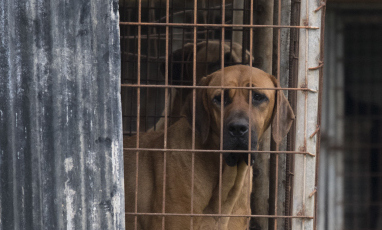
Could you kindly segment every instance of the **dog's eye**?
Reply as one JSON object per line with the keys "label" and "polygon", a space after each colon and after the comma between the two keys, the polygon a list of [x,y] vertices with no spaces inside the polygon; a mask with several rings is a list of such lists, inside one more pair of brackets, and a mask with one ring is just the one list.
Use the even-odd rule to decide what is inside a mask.
{"label": "dog's eye", "polygon": [[214,97],[213,100],[214,103],[220,105],[221,103],[221,95],[218,95]]}
{"label": "dog's eye", "polygon": [[[220,106],[221,104],[221,95],[219,94],[217,95],[213,98],[213,102],[217,105]],[[228,94],[229,96],[228,92],[224,91],[224,105],[226,105],[231,102],[230,101]]]}
{"label": "dog's eye", "polygon": [[264,94],[256,93],[258,92],[253,92],[252,99],[253,104],[258,104],[266,100],[267,100],[267,98]]}

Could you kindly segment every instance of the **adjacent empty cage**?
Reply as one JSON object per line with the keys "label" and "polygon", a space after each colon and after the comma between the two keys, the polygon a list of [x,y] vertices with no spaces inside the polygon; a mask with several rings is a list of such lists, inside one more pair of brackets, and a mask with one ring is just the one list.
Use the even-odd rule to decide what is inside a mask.
{"label": "adjacent empty cage", "polygon": [[[187,97],[191,95],[195,107],[196,89],[203,88],[198,85],[200,79],[224,67],[241,64],[257,67],[276,77],[280,83],[277,90],[284,93],[287,97],[296,117],[287,138],[280,142],[274,142],[269,128],[259,149],[247,151],[256,154],[253,169],[252,191],[250,195],[251,208],[245,216],[248,220],[247,229],[315,229],[316,192],[316,170],[319,141],[320,109],[320,95],[323,60],[323,32],[324,2],[308,0],[295,1],[235,0],[220,1],[152,0],[119,0],[120,20],[121,56],[121,91],[123,118],[123,132],[126,137],[136,135],[138,139],[145,133],[163,129],[164,134],[168,132],[168,128],[179,118]],[[165,218],[180,213],[167,213],[164,208],[162,213],[151,214],[163,217],[163,224],[157,228],[165,229]],[[143,151],[145,146],[136,146],[136,148],[124,148],[125,154]],[[132,212],[126,211],[126,217],[134,216],[149,216],[150,213],[140,213],[136,210]],[[225,216],[221,213],[211,213],[219,220]],[[186,149],[181,154],[191,154],[196,149]],[[136,224],[126,228],[137,229]],[[221,147],[217,152],[225,153]]]}
{"label": "adjacent empty cage", "polygon": [[366,229],[370,230],[382,228],[382,132],[381,120],[382,116],[381,92],[380,87],[382,82],[380,65],[382,58],[381,36],[382,32],[382,8],[380,3],[375,2],[375,4],[363,5],[332,4],[328,5],[326,29],[326,56],[324,93],[323,102],[322,145],[320,168],[320,189],[327,192],[319,194],[319,229],[327,230],[334,229]]}

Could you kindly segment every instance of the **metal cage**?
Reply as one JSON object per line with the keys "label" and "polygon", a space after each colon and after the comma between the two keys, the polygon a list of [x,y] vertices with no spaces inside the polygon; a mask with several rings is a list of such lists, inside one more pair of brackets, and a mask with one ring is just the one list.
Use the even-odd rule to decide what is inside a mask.
{"label": "metal cage", "polygon": [[[281,85],[277,90],[284,91],[288,96],[296,117],[288,138],[279,145],[272,141],[269,130],[264,142],[258,151],[248,151],[257,154],[254,168],[252,193],[247,195],[251,200],[251,208],[245,216],[249,219],[247,229],[315,229],[316,191],[316,173],[319,139],[321,85],[323,60],[323,23],[325,2],[308,0],[294,1],[234,0],[211,1],[139,0],[120,0],[121,71],[123,130],[125,136],[136,135],[138,144],[140,135],[158,129],[157,124],[162,118],[165,137],[169,127],[178,117],[171,117],[171,110],[181,110],[170,103],[175,98],[182,100],[188,95],[192,95],[195,108],[195,90],[202,87],[197,85],[197,71],[205,71],[199,74],[206,75],[225,66],[243,64],[257,67],[276,76]],[[127,212],[126,216],[141,216],[156,215],[164,218],[181,214],[173,213],[166,213],[164,206],[162,213],[151,213]],[[207,50],[217,47],[217,58],[207,51],[203,57],[196,57],[199,44],[204,44]],[[181,150],[185,154],[192,154],[196,152],[226,152],[222,148],[214,150],[201,150],[193,149]],[[134,148],[124,148],[125,154],[132,153],[139,155],[144,147],[138,145]],[[169,151],[165,144],[161,150],[164,154]],[[213,213],[219,219],[225,216],[220,213]],[[236,43],[242,47],[238,53],[235,49]],[[232,57],[236,51],[239,58],[235,61]],[[137,228],[136,224],[127,228],[132,229]],[[161,228],[166,229],[164,220]],[[195,218],[194,212],[188,215]],[[180,93],[175,93],[177,89],[181,89]],[[192,132],[195,138],[195,126]]]}

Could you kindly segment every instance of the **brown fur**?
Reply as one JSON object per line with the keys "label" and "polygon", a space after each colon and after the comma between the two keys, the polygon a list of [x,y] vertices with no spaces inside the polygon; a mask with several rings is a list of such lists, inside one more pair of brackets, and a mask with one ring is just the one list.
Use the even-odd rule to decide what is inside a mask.
{"label": "brown fur", "polygon": [[[165,213],[174,213],[191,214],[191,196],[192,154],[188,152],[168,151],[166,157]],[[194,175],[193,214],[219,214],[219,185],[220,153],[196,152],[194,160]],[[140,151],[139,158],[137,209],[138,213],[161,213],[163,209],[163,185],[164,153],[160,151]],[[231,167],[225,164],[223,159],[222,169],[221,214],[245,215],[250,213],[250,207],[249,194],[251,189],[252,173],[251,167],[241,160]],[[220,148],[220,106],[214,102],[214,97],[220,94],[220,89],[208,89],[197,89],[196,93],[195,118],[195,149],[215,150]],[[256,90],[267,96],[268,101],[255,106],[249,103],[248,98],[249,89],[231,89],[229,93],[231,102],[224,107],[224,115],[223,124],[230,117],[235,120],[235,114],[241,114],[247,116],[250,120],[251,128],[256,134],[256,143],[261,140],[262,134],[270,125],[272,118],[277,116],[274,113],[276,90]],[[272,88],[278,87],[274,77],[258,69],[241,65],[224,68],[224,86],[249,86],[250,78],[254,86]],[[184,117],[180,119],[168,129],[167,140],[167,149],[192,149],[192,105],[192,97],[190,96],[184,107]],[[130,213],[135,211],[136,173],[136,151],[125,151],[125,188],[126,212]],[[147,148],[162,149],[164,145],[164,130],[150,132],[140,136],[139,148]],[[279,136],[285,136],[294,117],[287,100],[280,100],[280,107],[286,107],[276,111],[287,113],[279,115],[280,123]],[[182,229],[190,229],[191,218],[186,216],[165,216],[165,229],[177,230]],[[162,225],[162,216],[144,216],[137,217],[138,229],[160,229]],[[239,217],[222,217],[219,229],[245,229],[247,225],[247,218]],[[218,218],[212,217],[193,217],[193,229],[218,229]],[[200,86],[221,86],[222,71],[218,71],[200,80]],[[136,137],[124,138],[124,148],[136,148]],[[126,214],[126,229],[134,229],[134,216]],[[279,98],[285,98],[281,92]]]}
{"label": "brown fur", "polygon": [[[169,81],[172,80],[174,84],[189,85],[193,85],[193,50],[194,46],[193,43],[188,43],[184,45],[183,49],[178,49],[169,57],[170,62],[168,67],[169,75]],[[203,41],[196,44],[196,71],[195,75],[196,79],[196,84],[198,84],[201,78],[221,69],[221,45],[220,41],[212,40],[207,42]],[[181,108],[187,97],[192,91],[192,89],[178,89],[172,88],[171,91],[168,106],[168,124],[173,124],[178,120],[181,114]],[[250,57],[249,52],[243,49],[241,45],[235,42],[231,43],[226,42],[224,45],[224,65],[228,66],[240,64],[248,64]],[[164,128],[164,118],[162,118],[155,124],[155,130],[159,130]],[[162,65],[162,74],[165,75],[165,69]],[[165,115],[164,110],[161,116]],[[150,131],[153,131],[154,126]]]}

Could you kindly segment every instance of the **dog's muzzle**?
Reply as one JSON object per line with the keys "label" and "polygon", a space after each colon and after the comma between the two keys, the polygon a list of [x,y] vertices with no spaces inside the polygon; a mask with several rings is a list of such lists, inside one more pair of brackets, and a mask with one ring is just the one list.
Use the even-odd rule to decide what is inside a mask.
{"label": "dog's muzzle", "polygon": [[[225,125],[223,137],[223,150],[248,150],[249,137],[248,136],[249,130],[249,126],[248,119],[242,118],[234,119]],[[248,153],[225,153],[223,154],[226,164],[229,166],[234,166],[243,160],[248,164],[252,165],[254,162],[254,154],[250,154],[250,158]],[[257,135],[253,130],[251,133],[251,149],[255,149],[257,146]]]}

